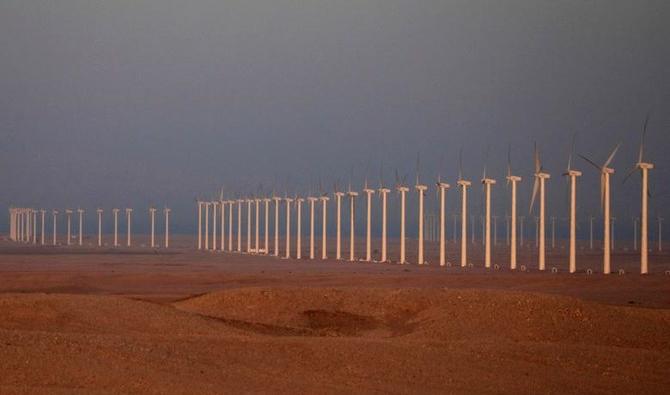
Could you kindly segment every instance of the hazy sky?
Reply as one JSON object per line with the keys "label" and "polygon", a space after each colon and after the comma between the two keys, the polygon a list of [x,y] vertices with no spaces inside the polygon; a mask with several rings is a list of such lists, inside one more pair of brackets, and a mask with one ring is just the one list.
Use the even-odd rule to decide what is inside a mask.
{"label": "hazy sky", "polygon": [[[395,168],[414,182],[417,151],[421,154],[421,176],[433,184],[438,172],[453,184],[457,174],[458,150],[463,147],[465,176],[477,181],[481,178],[487,146],[489,173],[500,181],[494,190],[496,212],[503,216],[508,204],[504,178],[508,143],[512,143],[514,171],[525,177],[521,192],[523,212],[527,213],[532,181],[532,141],[538,141],[546,169],[550,172],[548,210],[551,215],[566,216],[566,184],[560,175],[565,170],[572,133],[577,133],[577,151],[602,162],[617,142],[624,143],[614,162],[613,213],[628,224],[639,206],[639,175],[622,186],[621,177],[635,162],[640,130],[646,113],[650,110],[647,156],[658,168],[652,172],[652,213],[670,204],[670,155],[670,3],[666,1],[602,1],[292,0],[183,1],[163,0],[104,1],[100,0],[1,0],[0,9],[0,210],[10,205],[52,208],[134,206],[138,228],[145,229],[149,204],[172,206],[176,231],[189,232],[194,228],[194,198],[216,196],[221,185],[229,193],[272,189],[304,192],[320,178],[329,191],[337,178],[346,187],[353,166],[354,187],[359,188],[366,173],[376,187],[383,160],[386,183],[393,184]],[[580,158],[573,163],[584,172],[579,191],[581,216],[599,213],[597,172]],[[478,215],[481,207],[481,186],[474,187],[470,205]],[[457,202],[457,193],[449,193],[450,212]]]}

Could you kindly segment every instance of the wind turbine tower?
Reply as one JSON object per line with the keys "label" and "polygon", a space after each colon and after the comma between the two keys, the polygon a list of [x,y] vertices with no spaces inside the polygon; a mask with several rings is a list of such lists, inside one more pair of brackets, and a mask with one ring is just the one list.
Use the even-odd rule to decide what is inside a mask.
{"label": "wind turbine tower", "polygon": [[310,234],[309,255],[309,259],[313,260],[315,256],[315,248],[314,244],[315,234],[315,204],[318,200],[316,197],[310,196],[307,199],[309,203],[310,213]]}
{"label": "wind turbine tower", "polygon": [[71,216],[73,212],[74,211],[70,209],[66,209],[67,223],[67,240],[66,245],[70,246],[69,245],[71,244]]}
{"label": "wind turbine tower", "polygon": [[98,247],[102,246],[102,216],[103,210],[100,208],[99,207],[96,211],[98,218]]}
{"label": "wind turbine tower", "polygon": [[486,172],[486,167],[484,170],[484,175],[481,181],[485,188],[486,201],[485,202],[485,260],[485,267],[490,269],[491,265],[491,188],[493,184],[494,186],[496,182],[493,178],[488,178]]}
{"label": "wind turbine tower", "polygon": [[155,216],[156,210],[153,206],[148,210],[150,211],[151,227],[151,248],[155,248]]}
{"label": "wind turbine tower", "polygon": [[601,205],[603,209],[604,230],[603,239],[603,274],[610,274],[611,270],[611,233],[611,227],[610,223],[611,219],[610,210],[610,176],[614,173],[614,169],[609,167],[620,145],[618,144],[610,154],[606,162],[601,166],[582,155],[580,155],[582,158],[599,170],[601,177]]}
{"label": "wind turbine tower", "polygon": [[366,178],[365,185],[363,191],[366,195],[366,257],[365,261],[369,262],[372,260],[371,251],[371,223],[372,201],[372,196],[375,192],[374,189],[369,188],[367,180]]}
{"label": "wind turbine tower", "polygon": [[538,221],[537,239],[538,249],[538,267],[540,271],[545,270],[546,249],[545,244],[545,219],[546,215],[545,198],[545,181],[550,178],[550,174],[544,171],[540,159],[539,152],[536,145],[534,152],[535,172],[535,178],[530,208],[530,213],[532,210],[536,196],[539,189],[540,207],[540,211]]}
{"label": "wind turbine tower", "polygon": [[163,211],[164,211],[165,221],[165,230],[164,228],[165,235],[165,239],[164,244],[165,242],[165,248],[169,248],[169,215],[171,210],[169,208],[165,207]]}
{"label": "wind turbine tower", "polygon": [[628,174],[624,180],[628,178],[635,170],[639,169],[641,174],[641,204],[640,227],[640,266],[641,274],[648,274],[648,200],[649,194],[648,183],[649,185],[648,176],[649,170],[654,169],[654,164],[644,160],[644,144],[649,116],[647,114],[641,134],[640,146],[637,163],[635,165]]}
{"label": "wind turbine tower", "polygon": [[321,253],[322,251],[321,259],[323,260],[327,259],[327,203],[329,198],[326,194],[322,194],[320,198],[322,205],[322,244]]}
{"label": "wind turbine tower", "polygon": [[133,209],[131,208],[126,208],[127,229],[127,246],[130,247],[131,245],[131,217]]}
{"label": "wind turbine tower", "polygon": [[[297,216],[296,223],[296,259],[302,259],[302,204],[304,201],[304,199],[296,196],[295,200],[296,204],[296,218]],[[312,233],[312,240],[313,238],[313,231]]]}
{"label": "wind turbine tower", "polygon": [[439,258],[440,266],[446,266],[446,233],[445,222],[446,216],[445,207],[447,190],[450,188],[450,185],[441,181],[441,177],[439,175],[437,185],[440,195],[439,197],[440,201],[440,223],[439,227],[440,237],[440,245]]}
{"label": "wind turbine tower", "polygon": [[114,247],[118,247],[118,214],[120,210],[117,208],[115,208],[111,211],[113,211],[114,221]]}
{"label": "wind turbine tower", "polygon": [[337,215],[336,222],[336,259],[340,261],[342,257],[341,254],[341,204],[342,198],[345,194],[345,193],[338,191],[336,187],[334,193],[336,200],[336,217]]}

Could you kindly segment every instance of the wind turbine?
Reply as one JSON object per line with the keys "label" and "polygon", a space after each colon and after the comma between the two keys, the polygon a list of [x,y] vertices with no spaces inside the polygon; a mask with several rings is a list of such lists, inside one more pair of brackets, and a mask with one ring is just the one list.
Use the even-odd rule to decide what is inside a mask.
{"label": "wind turbine", "polygon": [[226,226],[225,228],[226,220],[225,222],[226,216],[226,202],[223,198],[223,188],[221,188],[219,198],[220,213],[221,231],[220,249],[223,253],[226,249],[225,247],[226,243]]}
{"label": "wind turbine", "polygon": [[[486,171],[487,169],[485,164],[483,175],[483,177],[481,181],[485,189],[486,200],[485,203],[485,249],[485,267],[490,269],[491,265],[491,186],[496,184],[496,180],[488,177]],[[488,153],[486,156],[488,157]]]}
{"label": "wind turbine", "polygon": [[457,184],[461,187],[462,204],[461,223],[461,267],[466,267],[467,263],[467,188],[471,186],[471,182],[463,179],[462,170],[462,148],[459,152],[459,172]]}
{"label": "wind turbine", "polygon": [[439,257],[440,266],[445,266],[446,262],[446,239],[445,218],[446,216],[445,207],[447,190],[450,188],[450,185],[441,181],[441,176],[442,175],[438,174],[438,180],[436,185],[439,190],[440,196],[440,223],[439,227],[440,231],[440,259]]}
{"label": "wind turbine", "polygon": [[381,199],[382,211],[382,234],[381,257],[380,262],[387,262],[387,197],[391,190],[384,186],[383,175],[383,166],[380,172],[380,187],[378,191]]}
{"label": "wind turbine", "polygon": [[535,199],[539,189],[540,197],[540,211],[538,221],[538,229],[537,233],[538,247],[538,266],[541,271],[545,270],[546,249],[545,248],[545,181],[550,178],[550,174],[544,171],[541,163],[538,149],[535,143],[534,154],[535,173],[534,175],[535,179],[533,188],[533,192],[530,207],[530,212],[532,212]]}
{"label": "wind turbine", "polygon": [[326,193],[322,193],[320,197],[322,204],[322,244],[321,253],[322,251],[321,259],[323,260],[327,259],[327,202],[330,200]]}
{"label": "wind turbine", "polygon": [[37,244],[37,210],[32,210],[33,231],[33,244]]}
{"label": "wind turbine", "polygon": [[41,217],[41,245],[45,245],[45,218],[46,210],[42,209],[40,209]]}
{"label": "wind turbine", "polygon": [[644,145],[649,115],[647,114],[641,133],[639,153],[637,162],[624,179],[624,182],[635,170],[639,169],[641,174],[641,204],[640,227],[640,250],[641,254],[640,256],[641,274],[648,274],[648,199],[649,195],[648,180],[648,174],[649,170],[654,168],[654,164],[644,160]]}
{"label": "wind turbine", "polygon": [[621,144],[617,144],[610,154],[605,163],[601,166],[597,165],[596,163],[582,155],[579,156],[581,157],[597,169],[601,175],[601,206],[604,212],[603,218],[604,222],[603,251],[603,274],[610,274],[611,270],[611,255],[610,236],[611,228],[610,223],[611,219],[610,212],[610,176],[614,173],[614,169],[609,167],[620,145]]}
{"label": "wind turbine", "polygon": [[569,273],[576,273],[576,199],[577,177],[579,177],[583,174],[581,172],[572,168],[572,157],[574,152],[575,138],[573,135],[573,140],[566,171],[563,175],[569,177],[570,187],[570,226],[569,254]]}
{"label": "wind turbine", "polygon": [[342,257],[341,254],[341,204],[342,198],[346,193],[339,191],[337,187],[337,183],[335,183],[334,194],[336,201],[336,217],[337,215],[336,222],[336,259],[340,261]]}
{"label": "wind turbine", "polygon": [[229,252],[233,252],[233,210],[235,202],[234,200],[229,200],[228,202],[227,200],[228,208],[228,250]]}
{"label": "wind turbine", "polygon": [[399,192],[401,200],[400,231],[400,264],[406,264],[406,199],[406,195],[408,191],[409,193],[409,188],[404,185],[404,179],[400,180],[398,176],[397,169],[396,172],[396,190]]}
{"label": "wind turbine", "polygon": [[251,222],[252,212],[252,205],[254,201],[253,199],[248,198],[246,199],[247,207],[247,227],[246,252],[248,254],[252,252],[252,232],[251,228],[252,226]]}
{"label": "wind turbine", "polygon": [[203,202],[204,208],[205,208],[204,213],[205,224],[204,225],[204,248],[205,250],[209,250],[209,207],[211,203],[206,201],[207,202]]}
{"label": "wind turbine", "polygon": [[165,221],[165,248],[169,248],[169,215],[171,210],[169,208],[165,207],[163,211],[164,211]]}
{"label": "wind turbine", "polygon": [[278,196],[274,196],[274,192],[272,199],[275,203],[275,207],[274,230],[274,255],[278,257],[279,255],[279,208],[282,198]]}
{"label": "wind turbine", "polygon": [[52,210],[53,220],[53,245],[56,246],[57,244],[57,215],[59,214],[58,210],[54,210],[56,209]]}
{"label": "wind turbine", "polygon": [[102,246],[102,217],[103,209],[99,208],[96,210],[98,217],[98,245],[99,247]]}
{"label": "wind turbine", "polygon": [[[296,204],[296,212],[297,216],[296,225],[296,259],[302,259],[302,203],[306,200],[296,196],[295,200]],[[313,242],[312,244],[310,253],[312,260],[313,252]],[[313,240],[313,225],[312,227],[312,242]],[[312,211],[312,218],[313,216],[313,209]]]}
{"label": "wind turbine", "polygon": [[71,216],[73,212],[74,211],[70,209],[66,209],[67,223],[67,240],[66,245],[70,246],[69,245],[71,244]]}
{"label": "wind turbine", "polygon": [[217,210],[219,202],[217,201],[211,201],[210,203],[212,206],[212,252],[216,252],[217,248],[217,227],[218,217]]}
{"label": "wind turbine", "polygon": [[127,246],[130,247],[131,245],[131,216],[133,209],[131,208],[126,208],[127,226]]}
{"label": "wind turbine", "polygon": [[254,249],[256,254],[260,253],[260,207],[261,199],[257,197],[253,200],[255,200],[255,244]]}
{"label": "wind turbine", "polygon": [[117,208],[115,208],[111,211],[113,211],[114,221],[114,247],[118,247],[118,214],[120,210]]}
{"label": "wind turbine", "polygon": [[[202,208],[203,202],[198,199],[197,201],[196,199],[198,210],[198,250],[202,250]],[[115,240],[115,247],[116,245],[117,244]]]}
{"label": "wind turbine", "polygon": [[269,220],[270,202],[273,200],[267,197],[263,199],[264,205],[264,252],[267,256],[269,253]]}
{"label": "wind turbine", "polygon": [[237,204],[237,251],[238,253],[242,253],[242,205],[244,201],[243,199],[238,199],[236,200]]}
{"label": "wind turbine", "polygon": [[366,195],[366,256],[365,261],[369,262],[372,260],[371,253],[371,223],[372,201],[372,196],[375,192],[374,189],[369,188],[368,183],[367,177],[366,177],[363,191]]}
{"label": "wind turbine", "polygon": [[151,228],[151,238],[150,240],[151,248],[155,248],[155,218],[156,208],[154,207],[150,207],[149,212],[150,212]]}
{"label": "wind turbine", "polygon": [[420,172],[419,168],[420,164],[419,159],[419,155],[417,152],[417,168],[416,181],[415,188],[418,194],[419,211],[418,232],[418,264],[422,265],[426,263],[424,257],[424,201],[425,191],[429,188],[425,185],[420,183]]}
{"label": "wind turbine", "polygon": [[310,214],[310,232],[309,255],[309,260],[313,260],[315,256],[315,245],[314,247],[315,233],[314,229],[315,221],[315,204],[319,199],[313,196],[308,196],[307,200],[308,200],[309,204]]}
{"label": "wind turbine", "polygon": [[290,216],[291,208],[291,202],[294,200],[286,196],[284,199],[286,203],[286,248],[285,257],[286,259],[290,258],[290,222],[291,214]]}
{"label": "wind turbine", "polygon": [[358,195],[358,192],[352,191],[351,188],[351,181],[349,184],[349,190],[347,193],[350,198],[350,241],[349,260],[353,262],[355,259],[355,199]]}

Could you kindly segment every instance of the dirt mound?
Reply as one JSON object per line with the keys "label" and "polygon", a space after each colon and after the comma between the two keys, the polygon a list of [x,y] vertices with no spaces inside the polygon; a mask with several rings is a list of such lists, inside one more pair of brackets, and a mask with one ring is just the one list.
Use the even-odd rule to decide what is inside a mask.
{"label": "dirt mound", "polygon": [[62,333],[115,334],[163,334],[168,332],[172,335],[185,336],[221,332],[221,326],[205,318],[184,313],[167,306],[117,297],[56,294],[5,294],[0,296],[0,330],[57,332]]}
{"label": "dirt mound", "polygon": [[445,341],[460,341],[504,338],[511,341],[560,342],[612,345],[623,347],[633,347],[670,349],[670,311],[608,306],[586,302],[571,298],[523,293],[492,291],[435,289],[340,288],[243,288],[207,294],[175,303],[176,308],[217,319],[239,328],[267,335],[288,336],[344,336],[419,339],[431,339]]}

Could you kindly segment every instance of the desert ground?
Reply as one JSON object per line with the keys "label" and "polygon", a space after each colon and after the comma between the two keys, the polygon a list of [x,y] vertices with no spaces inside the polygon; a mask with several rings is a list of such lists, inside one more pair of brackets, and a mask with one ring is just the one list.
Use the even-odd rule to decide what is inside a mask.
{"label": "desert ground", "polygon": [[[90,394],[140,393],[173,394],[265,393],[332,393],[593,394],[670,393],[670,261],[670,256],[653,251],[650,257],[651,275],[639,276],[635,252],[621,245],[613,257],[613,275],[600,275],[600,254],[580,245],[577,274],[568,274],[564,243],[549,252],[546,272],[537,271],[532,243],[520,251],[520,263],[528,270],[509,272],[506,246],[496,247],[494,261],[500,269],[483,269],[480,246],[471,245],[473,267],[457,268],[456,244],[449,242],[448,253],[452,267],[438,267],[435,243],[428,245],[428,265],[285,259],[268,256],[194,250],[192,237],[176,237],[171,250],[145,248],[140,238],[134,248],[93,247],[90,238],[83,247],[38,247],[0,241],[0,393]],[[357,256],[365,254],[363,244],[357,246]],[[397,245],[392,245],[390,256],[396,255]]]}

